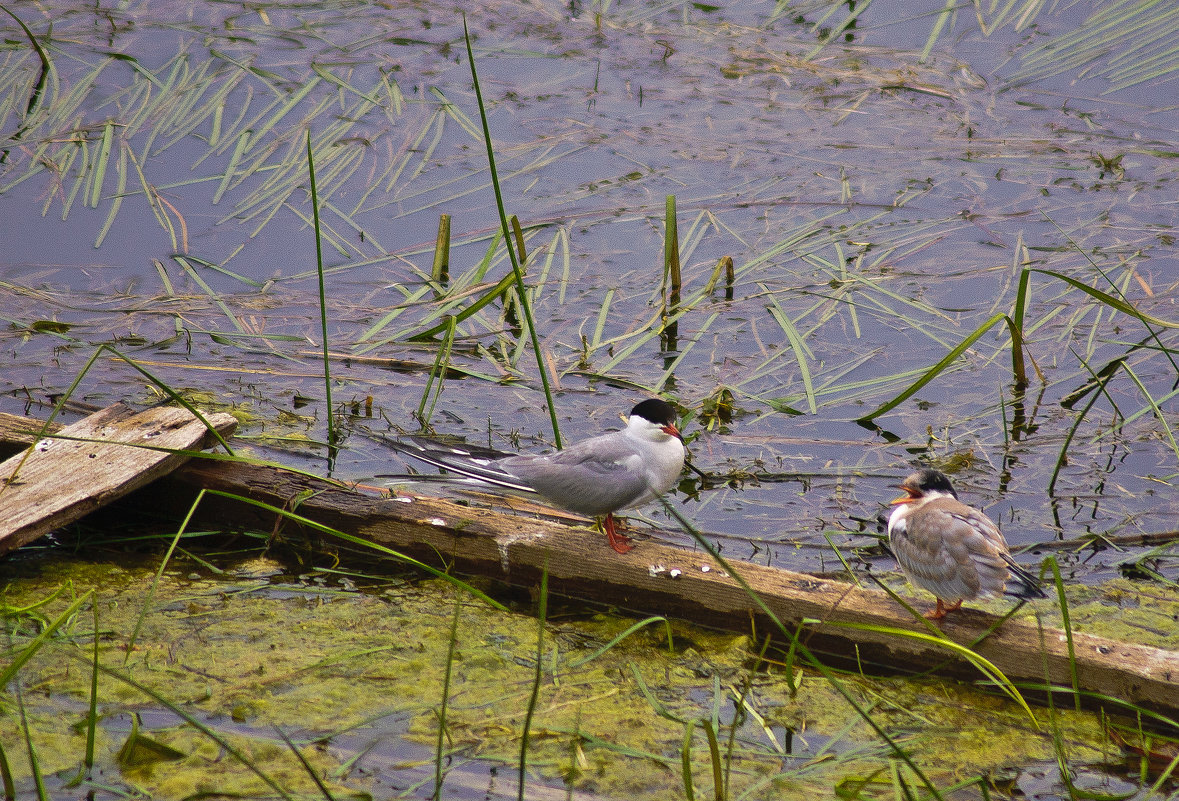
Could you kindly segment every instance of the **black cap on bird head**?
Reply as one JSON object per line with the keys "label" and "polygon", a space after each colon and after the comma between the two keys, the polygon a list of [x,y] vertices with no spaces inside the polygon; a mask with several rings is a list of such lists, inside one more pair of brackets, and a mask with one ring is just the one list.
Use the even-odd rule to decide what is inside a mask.
{"label": "black cap on bird head", "polygon": [[674,426],[677,420],[674,408],[667,402],[657,399],[650,399],[641,402],[632,408],[630,415],[636,415],[650,422],[661,425],[669,425]]}
{"label": "black cap on bird head", "polygon": [[909,475],[899,486],[915,497],[931,492],[941,492],[957,498],[957,494],[953,488],[949,478],[942,472],[926,468]]}

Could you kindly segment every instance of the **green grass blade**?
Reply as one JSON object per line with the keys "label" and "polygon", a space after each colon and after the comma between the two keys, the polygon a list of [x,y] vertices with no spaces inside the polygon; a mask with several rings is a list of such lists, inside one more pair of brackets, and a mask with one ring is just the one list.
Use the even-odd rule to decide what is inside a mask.
{"label": "green grass blade", "polygon": [[0,785],[3,789],[4,795],[4,801],[16,801],[16,795],[15,782],[6,752],[2,742],[0,742]]}
{"label": "green grass blade", "polygon": [[810,620],[806,620],[807,624],[839,627],[911,639],[941,647],[961,657],[969,662],[993,683],[1025,712],[1034,726],[1039,727],[1038,722],[1024,698],[1015,686],[996,665],[972,649],[956,642],[939,633],[933,634],[887,626],[849,622]]}
{"label": "green grass blade", "polygon": [[334,410],[332,394],[328,330],[321,229],[314,159],[310,130],[306,135],[306,149],[315,241],[316,263],[318,284],[323,361],[328,443],[334,446],[337,441],[334,419]]}
{"label": "green grass blade", "polygon": [[124,658],[125,667],[133,651],[143,624],[150,609],[159,582],[180,540],[186,531],[193,515],[205,494],[206,490],[202,488],[198,493],[172,539],[145,594],[144,600],[130,635]]}
{"label": "green grass blade", "polygon": [[421,561],[380,544],[338,530],[288,510],[279,508],[265,502],[218,490],[207,490],[207,494],[223,497],[257,507],[320,532],[350,543],[379,552],[422,570],[483,601],[494,608],[503,611],[507,611],[506,607],[472,586],[448,574]]}
{"label": "green grass blade", "polygon": [[336,801],[335,797],[320,777],[318,773],[303,754],[285,732],[276,724],[275,729],[278,735],[287,746],[324,797],[329,801]]}
{"label": "green grass blade", "polygon": [[537,624],[537,640],[534,675],[521,736],[519,763],[518,801],[525,801],[525,795],[527,760],[527,750],[532,721],[534,716],[543,677],[543,665],[545,634],[545,629],[547,622],[548,582],[547,562],[542,572],[538,601]]}
{"label": "green grass blade", "polygon": [[717,801],[725,801],[726,796],[725,792],[723,768],[716,729],[712,719],[704,718],[699,722],[705,733],[709,749],[714,785],[714,796]]}
{"label": "green grass blade", "polygon": [[610,650],[617,644],[633,634],[651,624],[661,622],[665,625],[668,638],[669,653],[674,653],[670,623],[667,618],[660,616],[651,616],[633,624],[591,654],[571,662],[567,667],[574,669],[594,660]]}
{"label": "green grass blade", "polygon": [[19,715],[21,731],[25,741],[28,764],[35,783],[38,801],[50,801],[50,797],[47,791],[29,726],[23,699],[23,693],[18,685],[15,689],[15,694]]}
{"label": "green grass blade", "polygon": [[88,777],[94,765],[95,744],[98,719],[97,707],[98,699],[99,651],[99,621],[97,603],[91,603],[94,632],[92,650],[90,695],[88,711],[86,722],[86,742],[84,764]]}
{"label": "green grass blade", "polygon": [[681,774],[684,787],[684,794],[686,801],[695,801],[692,773],[691,749],[696,720],[689,720],[684,722],[684,736],[681,748]]}
{"label": "green grass blade", "polygon": [[1172,329],[1179,328],[1179,323],[1171,322],[1154,317],[1141,311],[1128,302],[1090,286],[1078,280],[1060,273],[1048,270],[1033,268],[1035,272],[1050,276],[1062,281],[1085,293],[1116,310],[1133,317],[1148,325],[1154,325],[1165,328]]}
{"label": "green grass blade", "polygon": [[525,315],[540,378],[545,396],[554,436],[554,443],[559,450],[563,446],[558,421],[547,369],[523,279],[523,273],[514,249],[510,246],[510,229],[503,202],[498,174],[496,169],[489,125],[476,68],[469,32],[464,14],[464,37],[482,125],[482,130],[488,158],[488,163],[505,243],[511,263],[517,291],[517,298]]}
{"label": "green grass blade", "polygon": [[1071,622],[1071,617],[1062,578],[1057,561],[1054,556],[1049,555],[1045,559],[1052,573],[1062,617],[1062,626],[1065,631],[1070,671],[1070,678],[1074,696],[1076,711],[1081,711],[1081,691],[1077,669],[1075,646]]}
{"label": "green grass blade", "polygon": [[12,680],[20,670],[50,639],[63,625],[73,618],[77,611],[89,601],[94,592],[92,588],[77,599],[53,621],[46,626],[14,657],[12,661],[0,674],[0,687],[7,687]]}
{"label": "green grass blade", "polygon": [[286,801],[296,800],[250,759],[225,738],[197,718],[184,706],[173,702],[154,690],[116,669],[100,665],[99,669],[105,674],[127,685],[168,709],[217,745],[254,774]]}
{"label": "green grass blade", "polygon": [[903,762],[924,785],[934,799],[945,801],[944,796],[914,761],[912,757],[897,743],[855,698],[851,692],[828,666],[823,664],[795,633],[791,632],[761,597],[734,567],[666,498],[659,498],[665,510],[698,545],[725,570],[729,573],[758,608],[784,637],[793,643],[799,654],[811,664],[855,712],[890,749],[895,757]]}
{"label": "green grass blade", "polygon": [[872,412],[857,419],[863,422],[871,422],[874,418],[891,410],[902,403],[939,375],[976,341],[998,322],[1008,319],[1005,314],[1000,313],[991,317],[924,374],[921,378],[901,393]]}
{"label": "green grass blade", "polygon": [[435,801],[441,801],[441,792],[444,776],[442,767],[445,741],[447,732],[446,727],[451,682],[461,605],[456,598],[455,609],[452,618],[449,636],[447,657],[438,718],[438,734],[436,739],[434,773],[434,790],[431,798]]}

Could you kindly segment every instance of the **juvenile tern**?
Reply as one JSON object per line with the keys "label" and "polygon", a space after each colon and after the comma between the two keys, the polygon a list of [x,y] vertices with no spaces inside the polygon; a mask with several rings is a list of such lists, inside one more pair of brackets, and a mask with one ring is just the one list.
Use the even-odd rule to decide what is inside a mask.
{"label": "juvenile tern", "polygon": [[488,449],[446,445],[420,438],[399,441],[394,445],[405,454],[445,470],[470,478],[513,490],[534,493],[567,510],[596,517],[604,517],[603,527],[612,548],[621,554],[631,550],[630,538],[616,532],[612,513],[646,503],[674,487],[682,471],[686,454],[672,405],[653,398],[633,406],[624,429],[583,440],[551,455],[509,454]]}
{"label": "juvenile tern", "polygon": [[936,621],[960,607],[964,599],[1004,594],[1009,577],[1014,577],[1020,588],[1007,594],[1026,599],[1046,597],[1036,578],[1015,563],[998,528],[987,516],[959,501],[948,477],[937,470],[923,469],[908,476],[898,487],[906,494],[890,502],[896,506],[889,517],[888,528],[890,546],[903,572],[913,584],[934,594],[937,600],[936,608],[924,616]]}

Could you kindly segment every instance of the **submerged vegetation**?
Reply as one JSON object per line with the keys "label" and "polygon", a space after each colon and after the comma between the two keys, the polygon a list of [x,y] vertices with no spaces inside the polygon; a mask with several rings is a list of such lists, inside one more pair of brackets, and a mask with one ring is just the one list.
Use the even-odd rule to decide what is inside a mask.
{"label": "submerged vegetation", "polygon": [[[550,605],[538,654],[535,616],[495,610],[436,583],[383,578],[340,569],[291,574],[280,563],[243,552],[234,558],[207,554],[165,571],[150,598],[154,561],[137,557],[37,560],[10,567],[5,603],[9,652],[22,660],[0,731],[14,781],[29,782],[20,729],[24,724],[43,779],[53,782],[55,798],[88,773],[80,788],[136,787],[157,798],[181,798],[200,793],[329,797],[387,796],[401,791],[427,797],[439,770],[445,797],[473,797],[496,783],[490,766],[513,763],[527,730],[529,780],[540,787],[565,784],[608,797],[682,798],[693,789],[702,797],[762,797],[769,792],[821,793],[862,782],[866,798],[922,784],[821,676],[789,663],[748,636],[720,634],[677,623],[628,627],[628,620]],[[983,691],[926,679],[870,677],[843,672],[840,683],[947,798],[960,786],[996,793],[1018,778],[1008,770],[1015,763],[1053,775],[1057,746],[1066,748],[1078,782],[1118,789],[1128,783],[1084,766],[1121,764],[1121,750],[1105,738],[1102,719],[1091,713],[1036,708],[1033,717]],[[88,735],[95,738],[94,772],[84,770]],[[127,636],[143,613],[140,641],[129,650]],[[86,709],[96,696],[97,719],[91,727]],[[535,712],[527,722],[525,711],[535,691]]]}
{"label": "submerged vegetation", "polygon": [[[1178,372],[1174,232],[1173,15],[1148,3],[976,3],[902,21],[881,1],[841,4],[483,4],[467,21],[437,4],[185,7],[6,4],[0,55],[0,206],[6,251],[0,286],[6,410],[173,398],[233,410],[252,453],[354,479],[389,471],[367,428],[436,428],[501,447],[537,447],[602,427],[635,396],[658,393],[677,403],[708,481],[686,480],[676,506],[729,555],[856,576],[888,569],[876,521],[888,489],[916,461],[955,473],[1030,559],[1051,553],[1063,607],[1057,624],[1174,649]],[[1075,709],[1069,689],[1009,688],[1009,697],[927,679],[840,672],[764,640],[560,607],[541,591],[534,606],[507,613],[450,583],[357,575],[317,555],[297,573],[244,551],[175,550],[183,566],[69,557],[53,546],[2,566],[6,698],[0,706],[0,777],[5,797],[37,796],[461,797],[579,789],[609,797],[1039,797],[1144,798],[1170,791],[1176,759],[1146,728],[1179,734],[1173,721],[1094,698],[1117,719]],[[497,779],[498,766],[520,767],[527,781]]]}

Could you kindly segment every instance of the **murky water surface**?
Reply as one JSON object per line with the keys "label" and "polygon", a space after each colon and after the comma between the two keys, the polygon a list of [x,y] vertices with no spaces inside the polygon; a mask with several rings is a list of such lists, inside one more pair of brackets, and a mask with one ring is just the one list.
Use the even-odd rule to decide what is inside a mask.
{"label": "murky water surface", "polygon": [[[636,401],[657,392],[681,406],[695,464],[719,479],[706,486],[686,480],[676,503],[729,554],[801,570],[839,570],[834,546],[860,570],[894,570],[877,546],[878,517],[912,465],[931,463],[951,472],[964,499],[988,510],[1029,565],[1054,552],[1070,580],[1092,582],[1120,574],[1175,580],[1172,551],[1129,547],[1132,537],[1174,530],[1179,450],[1175,437],[1177,284],[1174,78],[1148,76],[1152,39],[1121,40],[1136,18],[1100,25],[1107,3],[1075,3],[982,32],[973,11],[959,10],[921,58],[943,3],[873,2],[835,42],[819,49],[819,34],[845,18],[847,9],[774,4],[492,3],[466,9],[507,212],[519,216],[527,253],[527,284],[564,438],[577,439],[611,427]],[[240,434],[261,457],[328,471],[318,300],[305,138],[311,132],[321,210],[334,399],[349,432],[331,471],[352,480],[409,469],[363,431],[414,431],[443,335],[419,336],[477,301],[508,272],[458,8],[436,3],[69,5],[7,4],[35,32],[53,66],[36,94],[40,62],[9,17],[0,49],[0,346],[0,410],[43,414],[105,343],[179,390],[242,415]],[[545,449],[553,442],[534,353],[498,299],[457,323],[449,377],[425,404],[433,430],[501,448]],[[73,400],[95,406],[160,398],[140,373],[107,351],[82,379]],[[661,337],[666,196],[676,196],[684,284],[676,338]],[[908,389],[956,347],[989,325],[944,371],[870,424],[855,422]],[[429,284],[440,214],[452,217],[449,282]],[[1028,385],[1017,385],[1006,321],[1020,312]],[[634,514],[664,530],[656,537],[688,543],[655,508]],[[1082,542],[1096,535],[1117,546],[1096,553]],[[734,260],[731,287],[717,263]]]}
{"label": "murky water surface", "polygon": [[[1176,510],[1170,487],[1178,450],[1147,396],[1169,415],[1176,374],[1172,330],[1118,312],[1060,278],[1033,271],[1024,320],[1030,386],[1014,387],[1007,328],[997,322],[947,370],[867,429],[851,422],[898,394],[995,314],[1014,311],[1021,267],[1057,272],[1165,320],[1174,320],[1174,127],[1167,79],[1120,88],[1108,58],[1069,70],[1066,32],[1086,31],[1095,10],[1081,3],[984,36],[960,14],[920,64],[920,50],[937,19],[908,4],[874,4],[843,39],[815,53],[817,12],[787,18],[756,2],[735,8],[494,4],[469,15],[507,209],[524,225],[532,301],[566,439],[606,429],[638,399],[657,391],[681,404],[698,466],[735,480],[685,501],[683,509],[735,553],[814,570],[832,557],[823,532],[871,530],[892,485],[918,460],[951,467],[968,499],[991,510],[1015,544],[1167,530]],[[40,66],[13,28],[1,74],[8,145],[0,186],[5,248],[0,306],[11,363],[1,377],[5,409],[37,408],[69,385],[100,342],[113,345],[169,383],[242,410],[247,435],[293,437],[273,458],[323,465],[326,408],[314,357],[320,342],[304,136],[310,130],[319,171],[332,351],[393,362],[335,361],[335,400],[375,399],[375,427],[411,429],[440,346],[412,338],[475,300],[507,270],[458,14],[454,7],[345,4],[244,9],[216,4],[102,11],[84,5],[56,10],[46,52],[54,64],[29,125],[20,124]],[[470,375],[446,382],[429,418],[435,430],[505,447],[545,448],[551,437],[534,358],[494,303],[459,324],[452,363]],[[685,302],[675,341],[660,341],[664,199],[677,196]],[[87,403],[154,399],[137,371],[103,357],[75,395]],[[354,434],[334,467],[345,478],[404,470],[398,459]],[[451,292],[439,299],[426,286],[440,213],[452,215]],[[733,293],[702,291],[722,257],[735,261]],[[1091,374],[1113,371],[1101,399],[1088,408]],[[49,21],[37,5],[13,8],[40,33]],[[703,414],[731,396],[732,422]],[[1047,492],[1062,451],[1068,460]]]}

